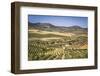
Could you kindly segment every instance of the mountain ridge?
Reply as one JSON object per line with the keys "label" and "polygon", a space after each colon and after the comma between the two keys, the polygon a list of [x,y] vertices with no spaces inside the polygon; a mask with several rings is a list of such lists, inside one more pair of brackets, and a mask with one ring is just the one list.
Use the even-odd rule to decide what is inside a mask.
{"label": "mountain ridge", "polygon": [[67,27],[63,26],[57,26],[50,23],[39,23],[41,22],[36,23],[32,23],[28,22],[28,28],[31,29],[36,29],[45,31],[49,31],[54,32],[52,31],[63,32],[69,32],[77,34],[80,34],[87,33],[88,28],[87,30],[87,28],[83,28],[77,25]]}
{"label": "mountain ridge", "polygon": [[29,27],[30,26],[31,26],[35,27],[34,26],[38,27],[42,27],[46,26],[51,27],[58,27],[62,28],[60,27],[67,28],[80,28],[78,29],[85,28],[78,25],[74,25],[66,27],[68,26],[57,26],[50,23],[39,23],[41,22],[34,23],[28,22]]}

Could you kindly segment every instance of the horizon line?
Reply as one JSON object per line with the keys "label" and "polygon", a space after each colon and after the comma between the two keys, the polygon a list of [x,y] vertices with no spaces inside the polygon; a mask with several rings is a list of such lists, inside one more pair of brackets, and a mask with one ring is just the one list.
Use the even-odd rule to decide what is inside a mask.
{"label": "horizon line", "polygon": [[[65,25],[67,26],[61,26],[63,25],[59,26],[55,25],[51,23],[48,23],[49,24],[54,25],[52,26],[63,27],[70,27],[77,26],[83,28],[89,28],[87,27],[83,27],[79,25],[67,25],[69,26]],[[28,23],[46,23],[48,22],[32,22],[28,21]]]}

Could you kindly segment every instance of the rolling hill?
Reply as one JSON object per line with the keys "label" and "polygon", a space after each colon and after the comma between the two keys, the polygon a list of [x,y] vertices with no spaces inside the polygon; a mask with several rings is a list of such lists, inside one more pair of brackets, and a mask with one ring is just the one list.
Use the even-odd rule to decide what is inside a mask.
{"label": "rolling hill", "polygon": [[58,26],[48,23],[34,23],[28,22],[28,25],[29,29],[36,29],[46,31],[51,31],[55,32],[53,31],[62,32],[68,32],[72,33],[79,34],[87,33],[87,28],[84,28],[77,25],[71,26],[69,27],[65,26],[67,27],[63,26]]}

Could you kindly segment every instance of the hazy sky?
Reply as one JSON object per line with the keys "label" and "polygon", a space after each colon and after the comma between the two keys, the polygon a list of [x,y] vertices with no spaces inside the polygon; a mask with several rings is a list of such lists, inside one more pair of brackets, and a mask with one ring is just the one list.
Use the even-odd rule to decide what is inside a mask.
{"label": "hazy sky", "polygon": [[85,28],[88,26],[88,17],[83,17],[69,16],[57,16],[43,15],[28,15],[28,21],[34,23],[39,23],[37,22],[44,23],[50,23],[56,26],[67,26],[65,27],[77,25]]}

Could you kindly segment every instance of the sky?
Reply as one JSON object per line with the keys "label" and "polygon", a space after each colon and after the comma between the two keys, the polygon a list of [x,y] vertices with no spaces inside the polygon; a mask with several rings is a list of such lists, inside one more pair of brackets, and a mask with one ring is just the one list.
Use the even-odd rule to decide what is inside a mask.
{"label": "sky", "polygon": [[57,16],[43,15],[28,15],[28,21],[32,23],[39,23],[37,22],[42,23],[50,23],[56,26],[63,26],[67,27],[72,26],[77,26],[75,25],[85,28],[89,27],[88,26],[88,17],[83,17],[69,16]]}

